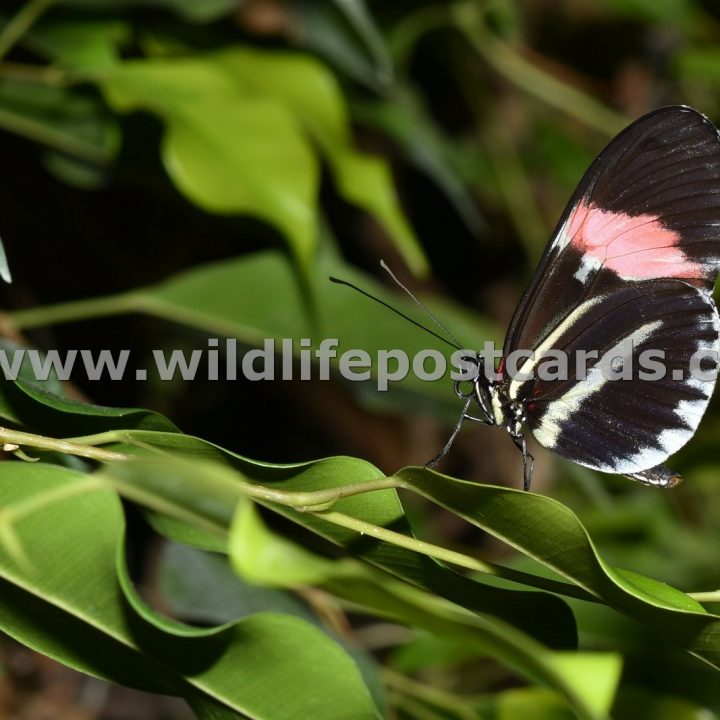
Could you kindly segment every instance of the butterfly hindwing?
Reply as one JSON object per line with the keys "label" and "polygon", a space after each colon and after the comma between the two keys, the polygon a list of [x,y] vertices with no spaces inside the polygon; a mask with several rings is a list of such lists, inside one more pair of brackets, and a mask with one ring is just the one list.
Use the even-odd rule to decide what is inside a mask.
{"label": "butterfly hindwing", "polygon": [[[534,380],[509,382],[510,397],[524,401],[527,423],[540,444],[582,465],[608,472],[632,474],[654,467],[678,450],[692,437],[709,402],[714,386],[712,354],[719,350],[720,321],[712,299],[703,291],[683,283],[671,281],[644,281],[589,300],[579,306],[567,321],[558,326],[548,344],[555,350],[561,350],[571,363],[566,380],[542,378],[542,360],[537,364]],[[654,366],[646,360],[645,351],[663,351],[663,363]],[[578,376],[576,362],[581,351],[587,359]],[[691,367],[692,356],[707,358],[696,368]]]}

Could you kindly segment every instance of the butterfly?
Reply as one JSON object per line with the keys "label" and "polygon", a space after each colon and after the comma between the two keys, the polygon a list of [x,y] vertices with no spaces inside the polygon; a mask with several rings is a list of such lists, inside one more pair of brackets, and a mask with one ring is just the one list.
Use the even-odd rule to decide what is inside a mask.
{"label": "butterfly", "polygon": [[[476,370],[469,387],[456,381],[456,392],[465,402],[463,413],[443,456],[465,419],[505,428],[524,456],[524,489],[530,489],[533,459],[528,450],[523,427],[527,427],[540,445],[573,462],[602,472],[623,474],[651,486],[672,487],[682,479],[662,464],[692,438],[708,405],[715,383],[713,370],[719,349],[720,319],[711,295],[720,266],[720,135],[707,117],[687,106],[669,106],[642,116],[617,135],[591,164],[565,209],[510,323],[495,379],[488,379],[480,354],[470,358]],[[633,368],[631,377],[617,380],[600,371],[599,361],[590,361],[583,377],[570,372],[565,379],[539,377],[544,355],[558,350],[571,359],[580,351],[601,357],[621,347],[626,348],[624,362]],[[661,351],[666,373],[659,379],[643,379],[638,369],[641,352]],[[507,371],[506,361],[517,350],[533,351],[535,357],[520,361],[514,376]],[[693,358],[702,357],[702,379],[693,372]]]}

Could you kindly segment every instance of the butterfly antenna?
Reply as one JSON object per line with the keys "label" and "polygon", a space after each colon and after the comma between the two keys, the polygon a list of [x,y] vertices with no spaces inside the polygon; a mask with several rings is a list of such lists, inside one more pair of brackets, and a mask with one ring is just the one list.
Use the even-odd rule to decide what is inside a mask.
{"label": "butterfly antenna", "polygon": [[406,287],[397,277],[384,260],[380,260],[380,265],[390,276],[395,283],[406,293],[435,325],[440,328],[451,341],[457,349],[461,349],[460,343],[444,324],[431,312],[429,308]]}
{"label": "butterfly antenna", "polygon": [[423,325],[396,308],[379,298],[364,290],[358,286],[348,281],[333,276],[329,276],[330,281],[337,284],[348,286],[363,295],[385,307],[412,324],[428,333],[443,342],[459,350],[463,348],[460,345],[454,338],[429,312],[418,300],[411,295],[420,306],[424,308],[426,312],[447,334],[453,341],[453,342],[435,332],[431,329]]}

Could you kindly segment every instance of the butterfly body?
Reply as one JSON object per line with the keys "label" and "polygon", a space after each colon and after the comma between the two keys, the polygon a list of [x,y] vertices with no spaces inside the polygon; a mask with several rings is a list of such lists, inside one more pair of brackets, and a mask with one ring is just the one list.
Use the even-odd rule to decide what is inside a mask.
{"label": "butterfly body", "polygon": [[[521,427],[526,425],[541,445],[572,461],[600,471],[623,474],[651,485],[670,487],[681,479],[661,464],[692,437],[709,402],[716,380],[708,374],[720,349],[720,319],[711,295],[720,265],[720,141],[717,130],[707,118],[689,107],[666,107],[640,118],[614,139],[589,168],[562,217],[511,322],[496,379],[487,378],[482,358],[473,358],[477,369],[468,393],[456,383],[456,393],[466,401],[463,418],[505,428],[525,459],[525,488],[529,488],[533,468]],[[580,373],[572,364],[566,377],[543,376],[542,370],[550,367],[547,356],[561,351],[569,359],[596,354]],[[662,354],[665,376],[651,379],[644,376],[644,360],[653,352]],[[520,350],[531,355],[514,364],[508,361]],[[603,366],[602,358],[617,357],[616,368]],[[472,403],[477,407],[477,415],[468,412]],[[630,373],[616,379],[617,370]]]}

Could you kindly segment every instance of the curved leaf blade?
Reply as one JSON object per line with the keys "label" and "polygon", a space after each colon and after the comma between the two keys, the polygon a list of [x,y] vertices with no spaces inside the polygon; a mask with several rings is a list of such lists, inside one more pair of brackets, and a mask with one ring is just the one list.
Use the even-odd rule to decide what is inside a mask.
{"label": "curved leaf blade", "polygon": [[[0,627],[21,642],[84,672],[148,691],[179,695],[202,708],[220,708],[222,717],[247,717],[259,720],[281,720],[314,717],[336,720],[338,707],[344,706],[348,720],[370,720],[378,715],[357,667],[340,646],[307,622],[292,616],[268,613],[255,614],[233,624],[201,630],[167,620],[144,605],[131,586],[124,567],[123,550],[124,521],[118,496],[108,487],[89,486],[87,476],[60,467],[40,464],[3,463],[0,467],[0,503],[6,512],[32,500],[34,509],[17,522],[15,529],[29,563],[27,567],[0,545]],[[62,498],[49,496],[60,487],[73,490],[73,483],[77,491]]]}

